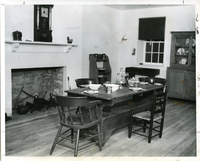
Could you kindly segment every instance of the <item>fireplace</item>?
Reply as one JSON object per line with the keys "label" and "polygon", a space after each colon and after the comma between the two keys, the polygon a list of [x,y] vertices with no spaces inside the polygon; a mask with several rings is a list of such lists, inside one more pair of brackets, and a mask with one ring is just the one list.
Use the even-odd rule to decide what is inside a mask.
{"label": "fireplace", "polygon": [[[56,93],[62,95],[66,95],[65,90],[69,89],[69,83],[72,88],[77,87],[74,80],[80,77],[82,74],[81,66],[82,62],[82,55],[79,48],[73,48],[74,50],[70,49],[73,47],[76,47],[76,45],[61,44],[52,43],[36,42],[26,42],[10,41],[6,41],[5,46],[5,55],[3,55],[3,60],[5,58],[5,80],[5,86],[2,86],[2,90],[6,94],[1,97],[5,102],[3,109],[4,109],[8,116],[12,116],[12,110],[14,106],[15,101],[20,89],[24,86],[24,90],[32,95],[38,94],[42,98],[47,90],[47,99],[50,92]],[[40,76],[36,76],[36,72],[37,74],[39,70],[41,72]],[[40,81],[40,78],[42,74],[44,76]],[[70,84],[68,81],[68,77],[70,77]],[[35,84],[35,82],[43,82],[38,84]],[[30,82],[31,78],[35,81]],[[19,72],[25,73],[20,75]],[[24,97],[22,94],[22,100]],[[57,73],[56,75],[55,70]]]}
{"label": "fireplace", "polygon": [[36,96],[36,95],[40,98],[44,98],[45,100],[49,100],[51,94],[55,94],[62,95],[63,91],[63,67],[50,67],[48,68],[34,68],[16,69],[12,69],[12,108],[14,109],[17,107],[17,103],[19,105],[25,105],[27,101],[28,102],[33,103],[34,96]]}

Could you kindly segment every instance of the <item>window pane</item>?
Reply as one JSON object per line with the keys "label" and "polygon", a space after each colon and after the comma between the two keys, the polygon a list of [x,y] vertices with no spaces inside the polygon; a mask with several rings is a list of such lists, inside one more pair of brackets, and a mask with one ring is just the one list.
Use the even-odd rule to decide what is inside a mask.
{"label": "window pane", "polygon": [[151,52],[151,47],[150,43],[146,43],[146,52]]}
{"label": "window pane", "polygon": [[145,58],[145,62],[150,63],[163,63],[164,61],[164,42],[158,41],[151,41],[153,42],[146,41],[146,47]]}
{"label": "window pane", "polygon": [[158,45],[160,44],[156,43],[153,43],[153,52],[158,52]]}
{"label": "window pane", "polygon": [[153,53],[153,57],[152,61],[153,63],[157,63],[158,61],[158,53]]}
{"label": "window pane", "polygon": [[160,54],[159,57],[159,63],[163,63],[163,54]]}
{"label": "window pane", "polygon": [[160,43],[160,52],[164,52],[164,43]]}
{"label": "window pane", "polygon": [[145,63],[146,62],[151,62],[151,53],[146,53]]}

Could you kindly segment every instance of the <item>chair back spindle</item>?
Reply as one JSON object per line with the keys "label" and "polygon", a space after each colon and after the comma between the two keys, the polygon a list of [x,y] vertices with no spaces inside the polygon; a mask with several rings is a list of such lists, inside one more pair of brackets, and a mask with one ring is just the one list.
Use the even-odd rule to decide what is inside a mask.
{"label": "chair back spindle", "polygon": [[[93,105],[92,103],[89,103],[87,97],[73,97],[59,96],[55,96],[56,102],[59,105],[58,108],[60,119],[61,122],[66,124],[67,123],[73,125],[79,124],[84,125],[91,124],[95,122],[95,121],[99,121],[101,118],[102,112],[98,109],[102,109],[98,106],[98,104]],[[78,112],[76,114],[76,109],[79,108]],[[99,101],[99,103],[100,105],[101,101]],[[95,103],[97,102],[95,101],[94,101]]]}

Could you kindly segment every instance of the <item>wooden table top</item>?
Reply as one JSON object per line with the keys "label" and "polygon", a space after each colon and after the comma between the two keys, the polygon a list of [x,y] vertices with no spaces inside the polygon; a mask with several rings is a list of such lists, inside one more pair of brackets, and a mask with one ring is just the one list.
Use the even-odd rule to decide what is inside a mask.
{"label": "wooden table top", "polygon": [[135,91],[131,90],[127,87],[123,87],[115,92],[114,92],[110,94],[106,93],[106,89],[105,86],[102,85],[99,89],[99,93],[97,94],[90,94],[84,93],[85,90],[89,90],[89,88],[78,88],[70,90],[68,90],[64,91],[67,92],[69,94],[79,95],[83,96],[87,96],[93,98],[104,100],[111,101],[115,99],[119,99],[123,97],[127,97],[143,93],[159,89],[163,87],[163,85],[155,85],[151,84],[145,85],[140,84],[139,87],[140,87],[143,89],[139,91]]}

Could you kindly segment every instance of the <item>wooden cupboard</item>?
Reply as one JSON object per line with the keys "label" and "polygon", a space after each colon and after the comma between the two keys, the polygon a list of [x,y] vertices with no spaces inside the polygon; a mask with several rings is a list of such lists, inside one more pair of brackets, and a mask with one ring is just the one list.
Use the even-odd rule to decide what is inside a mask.
{"label": "wooden cupboard", "polygon": [[195,83],[196,85],[195,76],[195,69],[196,53],[196,49],[195,32],[171,32],[172,35],[171,48],[170,66],[167,70],[168,97],[172,97],[177,98],[191,100],[196,100],[196,88]]}
{"label": "wooden cupboard", "polygon": [[95,79],[97,83],[103,84],[106,81],[111,81],[111,69],[110,65],[109,58],[106,54],[91,54],[89,55],[90,65],[90,69],[89,67],[90,71],[89,74],[90,78],[91,78]]}
{"label": "wooden cupboard", "polygon": [[168,86],[168,97],[178,98],[182,99],[195,100],[196,98],[195,78],[195,71],[183,70],[178,69],[168,68],[167,78]]}

